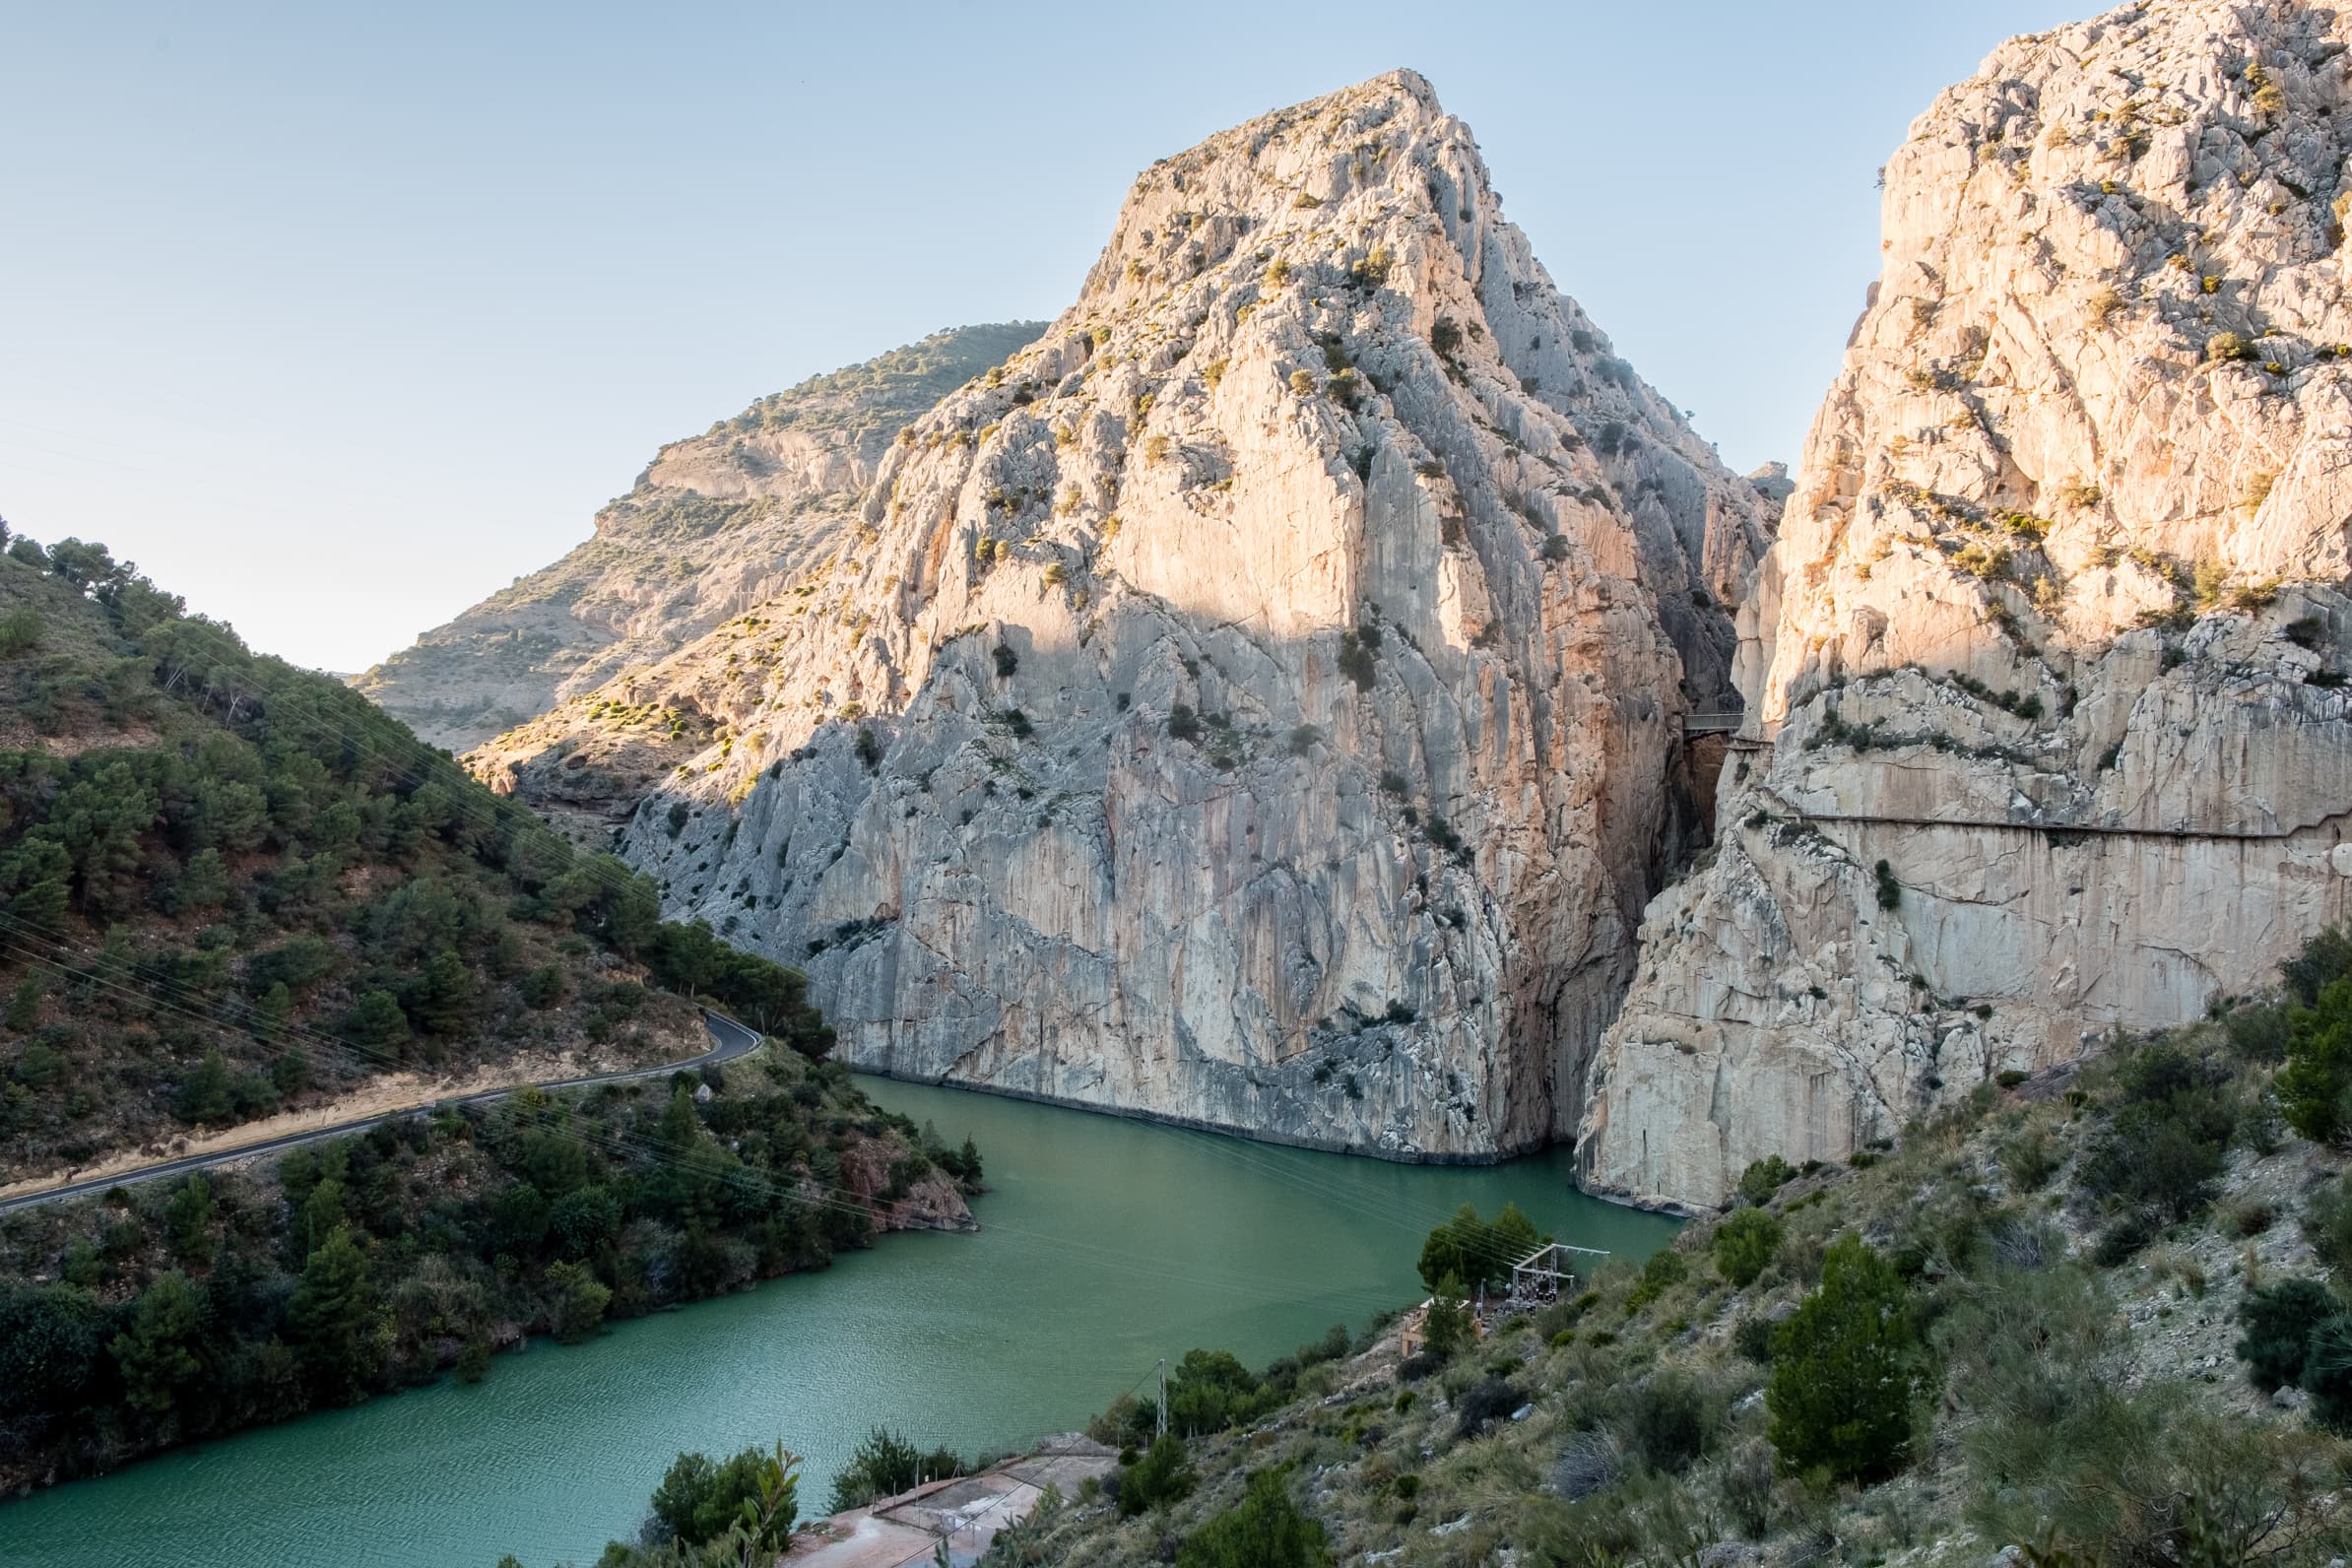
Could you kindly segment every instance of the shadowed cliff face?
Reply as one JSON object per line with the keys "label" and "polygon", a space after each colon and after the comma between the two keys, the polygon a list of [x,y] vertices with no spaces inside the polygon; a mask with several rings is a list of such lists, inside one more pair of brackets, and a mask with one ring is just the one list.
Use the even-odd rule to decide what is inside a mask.
{"label": "shadowed cliff face", "polygon": [[770,396],[702,434],[664,446],[630,490],[597,514],[594,538],[355,679],[354,686],[434,745],[462,751],[541,714],[568,695],[591,690],[628,668],[661,659],[787,587],[831,551],[896,432],[946,392],[1036,338],[1042,323],[1013,323],[953,329]]}
{"label": "shadowed cliff face", "polygon": [[1714,867],[1658,899],[1645,922],[1642,972],[1599,1061],[1581,1153],[1595,1186],[1653,1200],[1714,1204],[1754,1157],[1838,1158],[2003,1069],[2030,1070],[2076,1055],[2107,1032],[2194,1018],[2217,995],[2253,986],[2346,907],[2352,707],[2342,690],[2352,459],[2352,307],[2344,295],[2347,20],[2339,10],[2158,1],[2004,46],[1923,116],[1885,168],[1885,269],[1809,440],[1785,525],[1738,619],[1751,724],[1727,778]]}
{"label": "shadowed cliff face", "polygon": [[903,430],[835,552],[799,584],[643,673],[578,698],[473,754],[476,770],[588,833],[617,824],[622,852],[734,942],[801,963],[858,1065],[1405,1157],[1490,1157],[1573,1128],[1587,1057],[1631,975],[1635,916],[1692,831],[1681,716],[1732,704],[1731,603],[1768,541],[1775,504],[1730,474],[1546,277],[1501,213],[1470,134],[1406,72],[1232,130],[1142,175],[1078,299],[1044,335]]}

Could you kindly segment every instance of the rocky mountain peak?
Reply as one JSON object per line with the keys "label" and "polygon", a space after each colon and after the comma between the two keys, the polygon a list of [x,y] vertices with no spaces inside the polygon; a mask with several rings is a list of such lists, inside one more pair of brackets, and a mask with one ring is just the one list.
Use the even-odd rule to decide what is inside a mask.
{"label": "rocky mountain peak", "polygon": [[657,660],[783,589],[831,549],[894,434],[946,392],[1036,337],[1043,324],[1018,322],[950,329],[759,400],[702,434],[666,444],[624,494],[598,511],[592,538],[548,567],[521,579],[353,681],[357,687],[434,745],[461,751],[537,716],[566,695],[592,689],[627,667]]}
{"label": "rocky mountain peak", "polygon": [[1573,1121],[1585,1057],[1629,974],[1633,915],[1699,825],[1707,790],[1683,745],[1682,714],[1730,704],[1733,630],[1727,609],[1768,540],[1776,505],[1730,473],[1552,283],[1503,215],[1471,139],[1416,75],[1402,72],[1255,120],[1143,172],[1076,301],[1046,332],[905,426],[882,458],[838,550],[792,588],[663,662],[580,698],[474,754],[482,774],[585,826],[616,821],[624,853],[736,942],[800,962],[860,1064],[1409,1157],[1479,1155],[1532,1144]]}

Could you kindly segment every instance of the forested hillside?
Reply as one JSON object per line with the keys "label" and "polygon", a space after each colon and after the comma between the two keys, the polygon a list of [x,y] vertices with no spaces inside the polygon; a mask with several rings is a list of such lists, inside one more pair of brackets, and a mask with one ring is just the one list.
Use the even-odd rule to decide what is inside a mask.
{"label": "forested hillside", "polygon": [[0,557],[0,1181],[50,1174],[172,1138],[320,1103],[387,1071],[442,1077],[504,1064],[519,1078],[684,1058],[707,1048],[687,996],[697,991],[819,1050],[827,1037],[790,970],[720,947],[702,929],[662,923],[652,888],[611,859],[583,857],[338,682],[248,651],[229,628],[197,616],[97,545],[17,538]]}
{"label": "forested hillside", "polygon": [[0,1492],[104,1469],[146,1452],[455,1374],[481,1380],[493,1352],[517,1348],[532,1334],[583,1340],[603,1325],[816,1267],[888,1229],[971,1227],[961,1192],[979,1187],[978,1152],[947,1148],[868,1103],[841,1066],[775,1046],[758,1055],[661,1078],[550,1096],[531,1089],[491,1107],[444,1107],[269,1161],[111,1191],[102,1199],[35,1208],[0,1218]]}

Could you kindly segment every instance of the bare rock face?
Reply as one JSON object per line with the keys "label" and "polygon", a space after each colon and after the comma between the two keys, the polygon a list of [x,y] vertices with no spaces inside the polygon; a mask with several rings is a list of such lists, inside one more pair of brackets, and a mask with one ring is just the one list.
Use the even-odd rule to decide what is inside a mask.
{"label": "bare rock face", "polygon": [[1502,214],[1470,136],[1416,75],[1401,73],[1248,123],[1143,173],[1078,300],[1042,337],[901,431],[835,553],[795,587],[642,674],[578,697],[473,755],[477,771],[584,830],[615,822],[624,856],[663,881],[673,914],[705,918],[734,942],[800,965],[857,1066],[1404,1158],[1488,1158],[1573,1130],[1588,1057],[1632,974],[1634,921],[1702,810],[1683,744],[1683,715],[1733,706],[1731,603],[1768,541],[1777,505],[1729,473],[1551,282]]}
{"label": "bare rock face", "polygon": [[1040,322],[955,328],[763,399],[702,435],[665,445],[628,492],[597,514],[594,538],[359,677],[353,685],[432,744],[461,751],[545,712],[565,696],[594,688],[629,667],[658,660],[784,589],[830,550],[897,431],[950,388],[1035,339]]}
{"label": "bare rock face", "polygon": [[2003,47],[1922,117],[1885,170],[1884,270],[1809,440],[1784,526],[1738,615],[1748,722],[1726,770],[1713,865],[1657,899],[1644,920],[1642,972],[1598,1060],[1579,1154],[1592,1186],[1651,1202],[1714,1205],[1754,1157],[1840,1158],[2004,1069],[2033,1070],[2078,1055],[2108,1030],[2183,1022],[2223,992],[2251,987],[2347,906],[2352,771],[2342,581],[2352,562],[2352,301],[2345,294],[2350,17],[2333,9],[2155,0]]}

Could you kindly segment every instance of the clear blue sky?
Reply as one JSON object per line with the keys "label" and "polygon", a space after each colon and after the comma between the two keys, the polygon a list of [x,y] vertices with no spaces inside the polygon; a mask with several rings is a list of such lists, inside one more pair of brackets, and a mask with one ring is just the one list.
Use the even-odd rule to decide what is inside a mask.
{"label": "clear blue sky", "polygon": [[1478,134],[1508,213],[1627,356],[1741,469],[1797,452],[1877,262],[1875,170],[1939,87],[1968,74],[2002,37],[2085,13],[2056,0],[1974,0],[1962,6],[1786,0],[1770,3],[1265,6],[1187,1],[1171,6],[879,5],[645,7],[11,5],[0,26],[0,514],[34,536],[99,538],[268,650],[330,669],[358,670],[586,536],[594,509],[626,488],[654,448],[791,382],[953,323],[1056,314],[1075,293],[1137,170],[1234,121],[1407,64]]}

